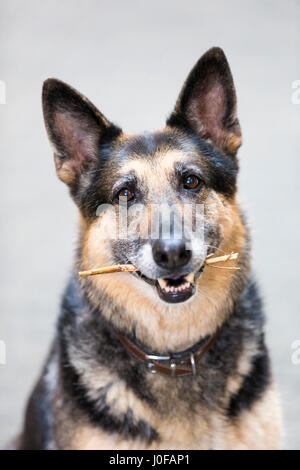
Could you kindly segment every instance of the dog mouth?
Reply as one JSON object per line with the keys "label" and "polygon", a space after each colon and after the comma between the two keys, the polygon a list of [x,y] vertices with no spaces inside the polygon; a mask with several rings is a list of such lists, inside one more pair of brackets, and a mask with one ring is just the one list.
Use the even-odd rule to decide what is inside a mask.
{"label": "dog mouth", "polygon": [[196,281],[204,269],[204,265],[196,272],[191,272],[187,274],[181,275],[175,275],[167,277],[155,279],[151,279],[145,276],[139,271],[133,273],[156,288],[158,294],[160,298],[164,301],[168,303],[177,303],[184,302],[191,298],[195,294],[196,288]]}
{"label": "dog mouth", "polygon": [[196,273],[192,272],[186,275],[176,278],[159,278],[157,281],[157,287],[158,293],[161,299],[167,302],[172,303],[176,303],[183,302],[187,300],[194,295],[195,291],[195,274]]}

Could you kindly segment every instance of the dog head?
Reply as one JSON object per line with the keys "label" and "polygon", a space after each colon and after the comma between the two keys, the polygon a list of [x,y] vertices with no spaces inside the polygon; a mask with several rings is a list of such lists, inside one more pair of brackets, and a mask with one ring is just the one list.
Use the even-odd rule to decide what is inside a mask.
{"label": "dog head", "polygon": [[164,305],[185,304],[200,296],[202,287],[208,291],[219,282],[228,288],[234,275],[234,271],[203,269],[206,256],[212,253],[224,254],[233,251],[243,252],[245,236],[235,197],[238,166],[236,154],[241,142],[241,134],[237,114],[235,89],[227,60],[221,48],[213,48],[203,55],[188,76],[172,113],[163,130],[135,136],[125,135],[120,128],[109,122],[95,106],[71,87],[55,79],[47,79],[43,89],[43,105],[46,127],[53,147],[57,175],[68,185],[81,215],[80,259],[78,268],[89,269],[120,263],[132,263],[138,268],[138,272],[96,276],[84,282],[92,283],[94,290],[101,289],[125,302],[130,293]]}

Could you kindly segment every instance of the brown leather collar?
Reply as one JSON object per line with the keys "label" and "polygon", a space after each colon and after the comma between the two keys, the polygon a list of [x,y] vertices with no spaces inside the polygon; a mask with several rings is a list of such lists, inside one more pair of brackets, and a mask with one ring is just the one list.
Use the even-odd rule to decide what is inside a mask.
{"label": "brown leather collar", "polygon": [[145,365],[150,372],[154,374],[157,373],[166,376],[174,377],[192,375],[197,375],[197,364],[202,357],[214,344],[219,334],[219,329],[211,336],[207,336],[192,347],[180,352],[160,356],[146,353],[134,342],[126,336],[117,330],[114,330],[117,336],[120,341],[131,354]]}

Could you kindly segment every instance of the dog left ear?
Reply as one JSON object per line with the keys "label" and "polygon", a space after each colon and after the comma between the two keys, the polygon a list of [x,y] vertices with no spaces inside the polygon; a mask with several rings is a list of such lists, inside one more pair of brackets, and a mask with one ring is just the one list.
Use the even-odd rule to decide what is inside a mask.
{"label": "dog left ear", "polygon": [[183,126],[191,128],[200,138],[210,141],[227,154],[235,155],[241,143],[241,132],[239,122],[237,118],[236,93],[230,69],[225,55],[221,48],[214,47],[206,52],[199,60],[190,73],[179,96],[174,110],[167,122],[169,126]]}

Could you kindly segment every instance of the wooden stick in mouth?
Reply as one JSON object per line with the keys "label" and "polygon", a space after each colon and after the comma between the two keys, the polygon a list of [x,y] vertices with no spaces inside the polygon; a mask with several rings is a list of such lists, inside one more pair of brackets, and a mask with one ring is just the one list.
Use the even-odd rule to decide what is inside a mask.
{"label": "wooden stick in mouth", "polygon": [[205,265],[206,263],[207,265],[216,263],[221,262],[233,260],[238,258],[238,253],[236,253],[232,252],[232,253],[225,255],[217,257],[214,257],[208,256],[205,261]]}
{"label": "wooden stick in mouth", "polygon": [[[80,277],[85,277],[94,275],[111,273],[118,272],[123,272],[138,271],[138,268],[131,264],[119,264],[121,265],[116,265],[100,268],[83,271],[81,271],[78,273]],[[205,264],[211,267],[216,267],[218,266],[213,266],[214,263],[223,262],[234,260],[238,258],[238,253],[231,252],[233,253],[217,257],[212,257],[210,256],[205,259]],[[221,269],[229,269],[236,270],[241,269],[237,267],[217,267]]]}

